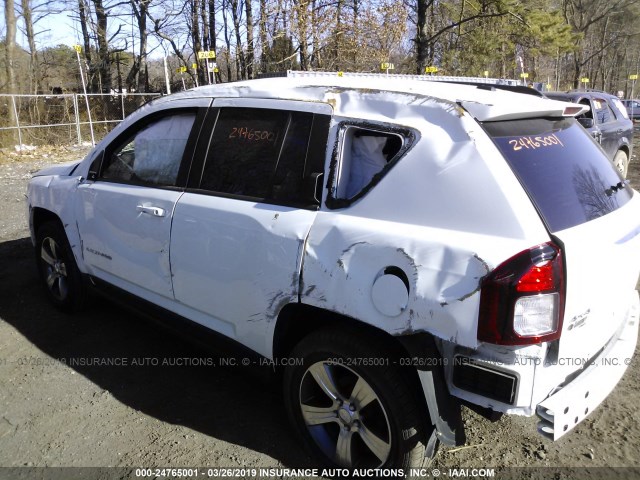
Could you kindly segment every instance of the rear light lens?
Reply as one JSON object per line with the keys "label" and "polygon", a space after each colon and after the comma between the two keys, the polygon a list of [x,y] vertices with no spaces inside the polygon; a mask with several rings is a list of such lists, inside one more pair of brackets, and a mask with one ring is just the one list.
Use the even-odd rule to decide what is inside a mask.
{"label": "rear light lens", "polygon": [[513,329],[515,333],[521,337],[532,337],[554,333],[557,329],[558,320],[557,316],[558,310],[558,293],[520,297],[516,300],[514,308],[513,323]]}
{"label": "rear light lens", "polygon": [[504,345],[524,345],[535,344],[559,338],[564,310],[565,286],[563,257],[561,249],[553,243],[546,243],[536,247],[523,251],[501,264],[482,280],[478,336],[479,341]]}

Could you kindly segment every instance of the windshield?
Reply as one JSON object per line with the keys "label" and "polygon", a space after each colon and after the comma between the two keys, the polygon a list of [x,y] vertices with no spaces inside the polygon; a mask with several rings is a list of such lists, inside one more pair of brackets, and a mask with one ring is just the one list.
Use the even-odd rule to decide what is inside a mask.
{"label": "windshield", "polygon": [[598,146],[580,125],[572,118],[559,119],[531,119],[484,123],[484,127],[504,156],[530,197],[551,232],[557,232],[601,217],[619,208],[629,201],[633,192]]}

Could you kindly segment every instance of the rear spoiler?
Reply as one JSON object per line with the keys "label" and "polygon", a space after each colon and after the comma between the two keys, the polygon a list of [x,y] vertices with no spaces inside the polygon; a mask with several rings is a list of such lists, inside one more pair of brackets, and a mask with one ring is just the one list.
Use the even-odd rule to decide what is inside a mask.
{"label": "rear spoiler", "polygon": [[574,103],[558,101],[539,97],[508,92],[504,92],[499,98],[500,102],[496,102],[497,98],[487,98],[487,102],[478,102],[466,100],[461,101],[457,103],[479,121],[483,122],[522,119],[541,117],[574,117],[589,110],[588,106]]}

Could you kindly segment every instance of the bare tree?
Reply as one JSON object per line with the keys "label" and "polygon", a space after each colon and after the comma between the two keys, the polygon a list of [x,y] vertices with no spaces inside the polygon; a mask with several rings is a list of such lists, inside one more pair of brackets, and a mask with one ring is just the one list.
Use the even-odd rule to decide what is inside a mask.
{"label": "bare tree", "polygon": [[[8,93],[18,93],[18,89],[16,80],[15,71],[16,29],[16,21],[15,10],[13,0],[5,0],[5,11],[6,33],[5,51],[6,61],[5,65],[7,78],[7,89]],[[9,119],[12,126],[16,124],[16,117],[14,111],[13,106],[9,106]],[[16,140],[18,140],[16,132]]]}
{"label": "bare tree", "polygon": [[237,68],[238,78],[247,79],[247,64],[241,37],[241,28],[242,6],[239,0],[230,0],[230,5],[233,23],[236,42],[236,53],[238,61]]}
{"label": "bare tree", "polygon": [[40,71],[37,53],[37,49],[35,40],[34,23],[32,5],[32,0],[21,0],[22,15],[25,28],[25,32],[29,46],[30,58],[29,70],[31,89],[34,93],[38,93],[40,85]]}
{"label": "bare tree", "polygon": [[137,91],[148,91],[148,79],[146,73],[148,34],[147,27],[147,23],[148,10],[151,0],[130,0],[132,12],[137,24],[139,40],[138,49],[138,56],[134,55],[132,64],[126,80],[127,88],[130,92],[133,88]]}
{"label": "bare tree", "polygon": [[254,49],[253,23],[252,0],[245,0],[246,25],[247,33],[247,46],[246,69],[246,78],[250,79],[253,78]]}
{"label": "bare tree", "polygon": [[610,0],[605,2],[598,0],[563,0],[562,6],[566,22],[571,26],[576,34],[577,48],[573,56],[573,88],[579,88],[583,68],[595,57],[603,53],[616,39],[609,42],[606,41],[590,53],[587,53],[587,45],[590,40],[589,35],[598,24],[607,22],[613,14],[622,12],[629,7],[638,3],[638,0]]}
{"label": "bare tree", "polygon": [[[216,13],[215,0],[207,0],[208,4],[209,20],[208,19],[209,30],[210,48],[218,55],[217,35],[216,28],[217,23],[216,20]],[[219,83],[221,82],[221,76],[219,68],[218,71],[214,73],[216,78],[216,82]]]}

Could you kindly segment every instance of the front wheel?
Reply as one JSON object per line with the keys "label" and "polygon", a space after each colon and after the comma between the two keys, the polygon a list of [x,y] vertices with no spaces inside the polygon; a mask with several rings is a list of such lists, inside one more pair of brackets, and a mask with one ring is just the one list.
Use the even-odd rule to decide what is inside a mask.
{"label": "front wheel", "polygon": [[613,161],[615,167],[619,171],[623,178],[626,178],[628,169],[629,160],[627,155],[624,151],[620,150],[615,154]]}
{"label": "front wheel", "polygon": [[413,381],[410,373],[399,368],[388,353],[388,347],[384,342],[335,330],[314,332],[301,341],[293,350],[291,357],[301,361],[296,365],[287,367],[284,375],[285,401],[290,420],[310,451],[324,466],[346,468],[418,468],[430,461],[425,457],[425,445],[432,428],[428,423],[426,406],[419,399],[418,381]]}
{"label": "front wheel", "polygon": [[35,250],[36,260],[41,280],[52,303],[61,310],[69,312],[81,309],[86,299],[86,288],[67,239],[65,232],[57,222],[47,222],[38,229],[36,235],[36,246]]}

